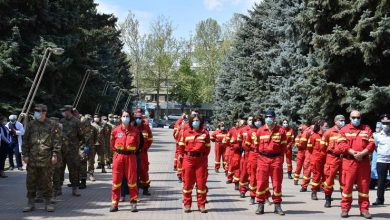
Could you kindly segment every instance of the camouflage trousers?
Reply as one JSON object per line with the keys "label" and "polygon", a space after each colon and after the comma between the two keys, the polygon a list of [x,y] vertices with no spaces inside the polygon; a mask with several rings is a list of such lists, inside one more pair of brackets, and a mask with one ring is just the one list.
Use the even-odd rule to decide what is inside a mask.
{"label": "camouflage trousers", "polygon": [[90,152],[89,152],[87,161],[88,163],[88,170],[87,168],[88,173],[94,173],[95,166],[94,168],[95,163],[96,149],[100,149],[99,148],[100,145],[95,145],[90,148]]}
{"label": "camouflage trousers", "polygon": [[111,145],[108,145],[104,147],[105,153],[105,162],[106,166],[108,164],[112,164],[113,154],[113,152],[110,146]]}
{"label": "camouflage trousers", "polygon": [[27,165],[27,175],[26,179],[27,197],[29,199],[34,199],[36,196],[38,190],[41,192],[43,197],[48,200],[52,198],[53,188],[52,180],[53,172],[53,167],[51,166],[38,167],[32,166]]}
{"label": "camouflage trousers", "polygon": [[61,186],[62,186],[64,180],[64,176],[62,174],[62,166],[56,166],[54,167],[53,178],[53,191],[57,192],[61,190]]}
{"label": "camouflage trousers", "polygon": [[79,154],[79,150],[78,149],[74,150],[75,149],[69,149],[63,156],[63,165],[61,169],[62,173],[61,175],[64,177],[66,165],[68,168],[69,173],[69,177],[70,183],[74,186],[79,186],[80,174],[80,163],[81,159]]}
{"label": "camouflage trousers", "polygon": [[104,145],[95,145],[95,149],[98,156],[97,162],[99,163],[97,164],[104,166],[105,164],[105,155],[106,151]]}

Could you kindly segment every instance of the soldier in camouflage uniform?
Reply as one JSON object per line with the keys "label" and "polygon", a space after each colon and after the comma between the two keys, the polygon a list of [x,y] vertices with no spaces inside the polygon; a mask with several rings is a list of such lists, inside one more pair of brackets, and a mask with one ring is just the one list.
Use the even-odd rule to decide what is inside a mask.
{"label": "soldier in camouflage uniform", "polygon": [[110,144],[111,132],[113,127],[111,125],[110,127],[109,121],[108,121],[106,116],[102,116],[103,137],[103,141],[104,159],[104,164],[108,166],[106,167],[111,170],[111,166],[113,154],[111,149]]}
{"label": "soldier in camouflage uniform", "polygon": [[85,189],[86,187],[87,173],[87,168],[88,158],[92,147],[94,143],[94,129],[91,124],[92,119],[92,115],[87,114],[86,115],[81,117],[81,128],[82,132],[84,135],[84,140],[81,144],[79,153],[81,158],[80,175],[80,184],[79,189]]}
{"label": "soldier in camouflage uniform", "polygon": [[62,174],[64,174],[66,165],[68,168],[69,174],[69,178],[71,183],[72,189],[72,196],[80,196],[78,189],[79,185],[80,171],[80,165],[81,159],[79,155],[80,142],[84,141],[83,140],[83,136],[81,130],[80,121],[74,117],[72,113],[73,107],[70,105],[66,105],[60,109],[64,118],[63,117],[60,121],[63,127],[62,135],[63,141],[62,143],[64,151],[63,158]]}
{"label": "soldier in camouflage uniform", "polygon": [[47,118],[46,119],[47,111],[47,105],[35,105],[34,112],[34,116],[35,120],[31,121],[27,126],[23,139],[22,150],[23,160],[27,165],[27,175],[26,180],[28,204],[23,209],[24,212],[28,212],[34,210],[35,206],[34,200],[38,186],[42,186],[42,193],[45,199],[45,209],[49,212],[54,212],[54,206],[50,203],[51,201],[53,188],[52,183],[53,167],[57,162],[58,158],[57,157],[61,149],[60,142],[60,132],[58,126]]}
{"label": "soldier in camouflage uniform", "polygon": [[89,159],[89,169],[92,169],[90,173],[93,173],[94,170],[95,158],[96,153],[98,156],[98,169],[100,168],[102,169],[102,173],[106,173],[104,166],[102,166],[102,163],[101,158],[104,158],[103,139],[103,126],[101,126],[100,121],[100,117],[97,115],[94,116],[94,120],[92,123],[93,128],[94,126],[96,136],[95,140],[93,156]]}
{"label": "soldier in camouflage uniform", "polygon": [[61,170],[62,164],[62,124],[60,124],[60,122],[59,118],[53,117],[50,118],[50,119],[57,127],[59,131],[60,141],[59,143],[61,147],[61,149],[57,154],[57,162],[54,166],[53,171],[53,192],[52,203],[56,202],[56,196],[62,195],[62,191],[61,187],[62,185],[61,178],[62,168]]}

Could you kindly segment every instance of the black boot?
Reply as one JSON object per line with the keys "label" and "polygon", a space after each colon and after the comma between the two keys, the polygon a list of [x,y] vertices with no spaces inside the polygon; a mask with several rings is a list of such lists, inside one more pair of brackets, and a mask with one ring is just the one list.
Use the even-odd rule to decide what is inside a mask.
{"label": "black boot", "polygon": [[235,187],[234,188],[235,190],[239,190],[239,183],[235,183]]}
{"label": "black boot", "polygon": [[377,200],[373,203],[371,204],[375,206],[380,205],[384,205],[384,201],[379,199],[375,199]]}
{"label": "black boot", "polygon": [[232,182],[232,180],[228,180],[227,179],[226,184],[231,184]]}
{"label": "black boot", "polygon": [[311,199],[314,200],[318,200],[317,193],[316,191],[313,191],[311,195]]}
{"label": "black boot", "polygon": [[137,202],[135,201],[133,201],[129,204],[131,204],[131,210],[129,211],[134,212],[138,212],[137,206]]}
{"label": "black boot", "polygon": [[143,195],[150,196],[151,194],[148,189],[149,189],[149,187],[145,187],[143,190]]}
{"label": "black boot", "polygon": [[281,204],[279,203],[277,204],[275,204],[275,208],[274,213],[278,214],[279,215],[285,215],[285,213],[283,211],[281,207]]}
{"label": "black boot", "polygon": [[240,198],[245,198],[245,193],[240,193]]}
{"label": "black boot", "polygon": [[253,204],[251,205],[255,204],[255,197],[251,197],[250,200],[250,204]]}
{"label": "black boot", "polygon": [[289,179],[293,179],[292,175],[292,171],[288,171],[288,177]]}
{"label": "black boot", "polygon": [[300,191],[301,192],[307,192],[307,188],[303,188],[303,186]]}
{"label": "black boot", "polygon": [[264,203],[260,203],[259,202],[258,207],[255,213],[255,214],[259,215],[264,214]]}
{"label": "black boot", "polygon": [[327,208],[331,208],[331,200],[332,202],[331,196],[325,196],[325,201],[326,199],[324,207]]}
{"label": "black boot", "polygon": [[79,189],[85,189],[87,187],[86,184],[86,180],[81,180],[80,182]]}

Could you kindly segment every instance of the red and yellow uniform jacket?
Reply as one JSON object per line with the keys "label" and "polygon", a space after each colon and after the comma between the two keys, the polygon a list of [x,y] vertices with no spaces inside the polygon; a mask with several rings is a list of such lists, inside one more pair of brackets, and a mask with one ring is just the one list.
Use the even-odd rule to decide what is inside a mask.
{"label": "red and yellow uniform jacket", "polygon": [[136,127],[132,126],[130,126],[127,128],[122,124],[113,129],[113,130],[111,134],[111,149],[114,151],[120,150],[121,151],[137,151],[140,141],[140,132]]}
{"label": "red and yellow uniform jacket", "polygon": [[291,148],[294,143],[295,133],[294,135],[294,130],[291,128],[282,128],[284,129],[286,133],[287,143],[287,148]]}
{"label": "red and yellow uniform jacket", "polygon": [[225,130],[221,130],[219,129],[215,131],[210,135],[210,140],[217,143],[222,144],[223,141],[227,133],[227,131]]}
{"label": "red and yellow uniform jacket", "polygon": [[179,142],[179,146],[181,147],[182,154],[189,152],[204,153],[202,154],[208,155],[210,152],[210,137],[208,131],[202,128],[198,130],[194,130],[189,127],[189,129],[184,130]]}
{"label": "red and yellow uniform jacket", "polygon": [[320,157],[324,157],[326,154],[326,149],[323,144],[322,146],[321,143],[321,138],[322,138],[321,134],[313,132],[312,132],[309,138],[308,145],[307,143],[307,147],[308,151],[311,147],[311,151],[313,152],[313,157],[320,158]]}
{"label": "red and yellow uniform jacket", "polygon": [[281,126],[277,125],[274,126],[272,130],[269,129],[267,125],[264,125],[258,129],[256,133],[256,138],[255,142],[257,145],[258,152],[261,154],[263,153],[266,154],[273,154],[277,155],[278,154],[282,155],[286,150],[287,144],[287,139],[285,131]]}
{"label": "red and yellow uniform jacket", "polygon": [[181,116],[175,123],[173,131],[173,136],[175,139],[177,143],[179,140],[179,136],[178,138],[179,133],[179,129],[182,124],[183,120],[183,119]]}
{"label": "red and yellow uniform jacket", "polygon": [[303,131],[299,141],[299,145],[297,146],[299,150],[306,150],[308,141],[310,136],[312,132],[312,129],[313,128],[309,127]]}
{"label": "red and yellow uniform jacket", "polygon": [[228,145],[233,151],[237,151],[240,149],[241,145],[242,139],[241,140],[240,128],[232,127],[228,132],[223,141],[223,143],[229,144]]}
{"label": "red and yellow uniform jacket", "polygon": [[300,149],[299,145],[300,141],[300,139],[302,135],[300,132],[299,134],[297,134],[296,138],[295,136],[294,145],[298,148],[296,149]]}
{"label": "red and yellow uniform jacket", "polygon": [[245,142],[245,147],[249,149],[249,151],[257,152],[258,148],[257,150],[257,135],[256,137],[257,131],[260,128],[255,127],[254,129],[253,127],[251,131],[250,131],[248,136],[246,137]]}
{"label": "red and yellow uniform jacket", "polygon": [[143,136],[143,145],[141,149],[141,152],[147,152],[150,147],[152,144],[153,140],[153,136],[150,128],[148,124],[142,124],[138,127],[137,127],[141,132]]}
{"label": "red and yellow uniform jacket", "polygon": [[338,138],[340,137],[339,130],[337,127],[338,126],[335,126],[331,128],[323,134],[321,142],[322,148],[325,148],[327,153],[335,154],[334,151],[336,147]]}
{"label": "red and yellow uniform jacket", "polygon": [[[352,125],[353,124],[349,124],[340,129],[340,137],[337,141],[337,146],[335,150],[335,154],[343,154],[347,156],[347,158],[351,157],[348,152],[349,148],[350,149],[360,152],[366,149],[371,153],[374,151],[375,147],[372,131],[367,125],[361,125],[357,128]],[[365,159],[368,159],[367,155]]]}
{"label": "red and yellow uniform jacket", "polygon": [[[257,133],[256,132],[258,128],[254,126],[252,127],[248,125],[244,127],[241,130],[242,143],[241,145],[244,149],[247,152],[251,150],[252,136],[253,133]],[[248,143],[249,141],[249,145]]]}

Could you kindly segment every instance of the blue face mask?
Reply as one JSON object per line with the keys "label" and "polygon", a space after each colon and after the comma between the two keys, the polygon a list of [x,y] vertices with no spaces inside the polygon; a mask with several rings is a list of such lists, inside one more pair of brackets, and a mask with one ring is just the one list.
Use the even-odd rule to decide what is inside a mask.
{"label": "blue face mask", "polygon": [[193,121],[192,123],[192,127],[196,129],[200,127],[200,121]]}
{"label": "blue face mask", "polygon": [[130,122],[130,118],[128,117],[122,117],[122,123],[125,125],[129,125]]}
{"label": "blue face mask", "polygon": [[138,117],[135,121],[137,125],[141,125],[142,121],[143,120],[139,118]]}
{"label": "blue face mask", "polygon": [[351,122],[354,127],[356,127],[360,126],[361,120],[362,119],[354,118],[356,119],[352,119]]}
{"label": "blue face mask", "polygon": [[345,121],[339,121],[339,127],[341,128],[345,126]]}
{"label": "blue face mask", "polygon": [[390,130],[390,125],[382,125],[382,127],[385,132],[389,132]]}
{"label": "blue face mask", "polygon": [[261,127],[262,126],[262,122],[260,121],[255,121],[255,123],[254,123],[257,128]]}
{"label": "blue face mask", "polygon": [[265,123],[268,125],[273,124],[273,118],[268,117],[265,119]]}
{"label": "blue face mask", "polygon": [[39,120],[41,117],[41,112],[34,112],[34,119]]}

